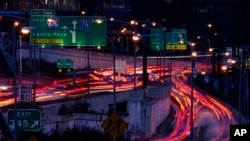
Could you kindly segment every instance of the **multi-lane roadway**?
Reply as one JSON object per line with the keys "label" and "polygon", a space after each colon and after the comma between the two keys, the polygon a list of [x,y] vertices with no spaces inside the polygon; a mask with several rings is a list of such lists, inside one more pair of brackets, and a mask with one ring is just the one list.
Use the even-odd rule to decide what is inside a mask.
{"label": "multi-lane roadway", "polygon": [[[85,95],[92,94],[112,92],[113,90],[113,79],[112,68],[107,68],[98,70],[91,71],[89,75],[86,74],[77,76],[74,83],[71,75],[58,79],[51,79],[45,83],[38,83],[36,90],[36,102],[41,102],[45,101],[62,99],[71,96]],[[236,124],[237,122],[232,109],[213,97],[199,90],[194,87],[193,92],[193,106],[194,110],[193,114],[194,130],[194,134],[198,134],[201,127],[205,127],[204,140],[223,141],[229,140],[229,130],[230,124]],[[170,134],[166,134],[160,138],[151,139],[157,141],[174,140],[176,141],[186,139],[190,136],[190,126],[191,96],[191,87],[189,79],[191,71],[190,66],[191,63],[183,61],[175,61],[172,70],[172,79],[173,86],[171,95],[174,100],[172,106],[176,112],[174,123],[175,128]],[[142,68],[136,68],[136,75],[134,75],[134,68],[131,66],[127,66],[126,70],[127,74],[116,74],[116,90],[119,92],[134,89],[135,85],[138,88],[142,86],[141,75],[142,77]],[[164,66],[148,66],[149,78],[149,82],[162,85],[169,79],[169,70]],[[0,90],[0,106],[3,107],[14,103],[13,87],[9,87],[9,89],[4,90]],[[201,64],[197,65],[197,69],[203,69],[205,66]],[[37,77],[37,82],[39,82],[42,77]],[[25,83],[30,83],[27,79]],[[32,77],[30,81],[33,82]],[[194,135],[196,138],[198,135]]]}
{"label": "multi-lane roadway", "polygon": [[[203,135],[203,140],[216,141],[229,141],[229,128],[231,124],[237,124],[237,121],[235,117],[232,109],[221,102],[217,100],[217,99],[194,87],[193,91],[194,111],[193,117],[194,125],[193,131],[195,131],[193,137],[200,136],[198,135],[199,131],[202,127],[206,127],[206,131]],[[176,127],[172,133],[165,137],[160,139],[156,139],[155,141],[176,140],[181,140],[185,139],[189,136],[190,132],[190,124],[191,116],[190,118],[191,104],[191,85],[189,79],[190,75],[186,75],[191,73],[191,68],[190,70],[191,63],[185,62],[180,61],[175,65],[173,73],[172,81],[174,85],[173,86],[171,95],[175,100],[178,106],[179,107],[173,106],[177,112],[176,116],[175,125]],[[202,64],[200,64],[198,69],[204,69]]]}

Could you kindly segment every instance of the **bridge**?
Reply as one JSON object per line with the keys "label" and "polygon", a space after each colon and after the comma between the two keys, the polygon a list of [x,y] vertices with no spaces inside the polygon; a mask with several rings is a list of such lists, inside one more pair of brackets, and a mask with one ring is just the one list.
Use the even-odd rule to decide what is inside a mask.
{"label": "bridge", "polygon": [[[156,128],[166,119],[170,112],[171,102],[170,94],[171,90],[171,84],[158,86],[148,84],[146,89],[138,89],[120,92],[116,92],[116,105],[118,105],[119,114],[128,124],[128,128],[123,132],[132,136],[151,136],[156,134]],[[101,131],[105,130],[100,125],[109,117],[109,113],[113,111],[114,95],[111,91],[110,93],[94,94],[92,96],[77,98],[68,96],[67,101],[61,101],[54,103],[42,102],[39,106],[42,112],[42,132],[49,133],[54,130],[62,131],[74,127],[82,128],[82,126],[86,126],[95,128]],[[57,60],[61,58],[67,58],[72,59],[73,65],[73,69],[77,70],[83,68],[87,68],[87,58],[92,69],[108,68],[113,66],[112,54],[105,54],[98,52],[91,51],[88,59],[87,52],[83,50],[71,49],[45,49],[41,48],[39,49],[32,49],[32,51],[36,51],[36,59],[56,64]],[[89,103],[88,111],[93,111],[93,113],[75,113],[63,115],[59,115],[58,112],[62,107],[70,107],[79,103]],[[30,56],[30,49],[24,46],[19,52],[21,52],[19,59],[28,60]],[[134,58],[130,56],[117,56],[117,60],[126,60],[127,65],[133,66]],[[157,65],[159,58],[148,59],[148,65]],[[142,58],[138,57],[135,59],[138,66],[142,66]]]}

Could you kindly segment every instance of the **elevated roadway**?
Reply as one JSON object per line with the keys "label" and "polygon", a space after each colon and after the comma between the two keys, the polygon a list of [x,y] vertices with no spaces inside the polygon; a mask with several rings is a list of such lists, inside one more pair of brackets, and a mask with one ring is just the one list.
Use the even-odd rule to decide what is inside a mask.
{"label": "elevated roadway", "polygon": [[[149,84],[147,89],[143,89],[131,90],[123,92],[118,92],[116,95],[118,104],[124,104],[126,114],[121,117],[129,124],[129,126],[125,133],[131,136],[152,136],[156,133],[156,129],[166,118],[170,114],[171,101],[171,97],[177,101],[180,109],[176,109],[177,113],[175,116],[175,130],[169,135],[154,140],[164,140],[168,139],[173,140],[180,140],[184,139],[189,135],[190,127],[189,125],[190,121],[189,115],[190,109],[190,84],[188,84],[188,73],[190,73],[190,68],[191,64],[190,61],[176,61],[175,59],[173,66],[173,85],[157,87]],[[202,129],[199,127],[205,127],[206,132],[203,139],[210,140],[229,140],[229,125],[237,123],[234,113],[231,109],[224,105],[218,100],[195,89],[194,94],[195,106],[194,113],[195,129]],[[108,117],[108,113],[113,107],[113,97],[112,93],[107,93],[96,96],[92,96],[87,98],[83,98],[82,101],[87,101],[90,105],[89,110],[100,112],[104,116],[95,116],[89,119],[85,118],[82,114],[77,114],[72,118],[55,115],[62,105],[71,105],[75,103],[74,98],[70,101],[53,104],[52,103],[39,106],[43,112],[43,123],[44,125],[43,130],[48,132],[53,129],[65,129],[70,126],[71,128],[75,125],[83,125],[83,123],[88,123],[88,126],[96,127],[100,130],[104,130],[100,126],[104,119]],[[74,59],[74,69],[84,67],[87,58],[83,57],[84,51],[81,51],[73,53],[71,51],[63,52],[59,50],[48,50],[41,52],[41,58],[55,63],[58,58],[68,57]],[[91,61],[94,69],[97,66],[99,69],[112,66],[112,57],[107,55],[101,54],[94,52],[90,58],[95,60]],[[148,59],[148,64],[158,64],[157,58]],[[128,65],[132,66],[133,62],[133,58],[128,56],[127,61]],[[141,58],[136,58],[137,64],[141,66]],[[28,54],[28,52],[24,53],[24,57]],[[205,67],[201,64],[196,66]],[[169,64],[171,60],[165,61]],[[58,128],[58,124],[60,124],[60,128]],[[122,56],[117,58],[122,59]],[[52,56],[51,54],[57,54]],[[100,64],[94,63],[99,62]],[[82,58],[86,59],[78,59]]]}

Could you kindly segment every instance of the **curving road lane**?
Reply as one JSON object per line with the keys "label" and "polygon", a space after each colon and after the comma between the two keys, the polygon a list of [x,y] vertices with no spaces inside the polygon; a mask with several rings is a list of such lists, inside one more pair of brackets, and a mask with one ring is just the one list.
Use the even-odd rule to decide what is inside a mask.
{"label": "curving road lane", "polygon": [[[199,127],[206,127],[206,131],[204,135],[203,140],[216,141],[229,141],[229,128],[231,124],[236,124],[237,122],[231,109],[219,101],[217,99],[194,87],[193,91],[194,101],[194,110],[193,114],[194,128],[194,133],[193,137],[197,136],[198,132],[201,128]],[[184,61],[180,61],[175,64],[173,68],[172,77],[173,86],[171,95],[175,100],[178,106],[179,107],[173,106],[176,111],[178,111],[176,115],[176,121],[175,125],[176,127],[174,131],[165,137],[160,139],[154,139],[154,141],[164,141],[169,140],[178,141],[183,140],[188,138],[190,133],[190,126],[191,94],[191,86],[188,80],[188,76],[190,76],[191,71],[189,63]],[[205,66],[201,64],[197,64],[200,68],[197,69],[204,69]]]}

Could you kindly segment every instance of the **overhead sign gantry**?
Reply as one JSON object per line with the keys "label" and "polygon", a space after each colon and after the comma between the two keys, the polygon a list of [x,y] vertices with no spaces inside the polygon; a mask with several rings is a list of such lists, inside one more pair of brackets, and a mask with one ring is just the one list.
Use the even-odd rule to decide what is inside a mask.
{"label": "overhead sign gantry", "polygon": [[82,46],[106,46],[106,38],[99,35],[106,35],[106,18],[101,16],[55,16],[47,15],[43,16],[39,15],[32,15],[30,19],[31,31],[30,38],[30,42],[32,45],[59,46],[77,46],[81,47]]}
{"label": "overhead sign gantry", "polygon": [[187,48],[187,34],[186,29],[172,29],[172,31],[171,32],[167,32],[166,35],[166,49],[169,50],[186,50]]}

